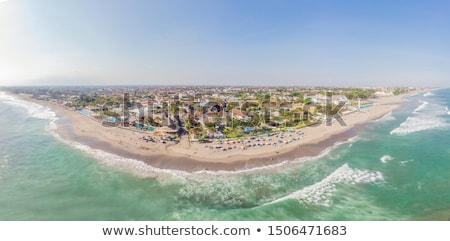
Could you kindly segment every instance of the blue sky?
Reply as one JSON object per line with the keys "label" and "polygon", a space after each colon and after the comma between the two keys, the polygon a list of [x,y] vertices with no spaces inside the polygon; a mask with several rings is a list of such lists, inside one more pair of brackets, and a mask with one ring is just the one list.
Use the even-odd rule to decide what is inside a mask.
{"label": "blue sky", "polygon": [[450,1],[378,0],[374,1],[318,0],[277,1],[185,0],[174,1],[168,0],[73,0],[0,0],[0,85],[100,85],[104,84],[193,85],[268,85],[375,86],[449,86],[450,81]]}

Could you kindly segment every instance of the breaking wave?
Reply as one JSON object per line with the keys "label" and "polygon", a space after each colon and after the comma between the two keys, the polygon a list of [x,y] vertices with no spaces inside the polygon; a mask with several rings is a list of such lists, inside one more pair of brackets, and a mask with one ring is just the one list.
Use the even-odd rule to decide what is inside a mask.
{"label": "breaking wave", "polygon": [[425,109],[429,103],[425,101],[421,101],[419,100],[422,104],[413,111],[414,114],[419,114],[419,112]]}
{"label": "breaking wave", "polygon": [[401,123],[399,127],[391,131],[390,134],[404,135],[412,133],[426,130],[431,129],[442,128],[447,126],[449,125],[440,119],[432,116],[433,117],[427,117],[423,116],[421,117],[408,117],[405,122]]}
{"label": "breaking wave", "polygon": [[195,174],[222,175],[223,175],[249,173],[253,172],[266,170],[273,169],[285,166],[289,164],[296,164],[303,163],[323,157],[328,155],[332,151],[343,145],[343,144],[350,143],[350,145],[356,141],[360,139],[357,135],[345,141],[341,142],[337,142],[332,146],[329,147],[322,151],[319,155],[315,156],[309,156],[305,157],[297,158],[293,160],[286,160],[282,162],[275,164],[258,167],[233,171],[216,171],[204,170],[193,172]]}
{"label": "breaking wave", "polygon": [[389,155],[385,155],[381,157],[380,160],[382,163],[387,163],[387,161],[393,160],[393,157]]}
{"label": "breaking wave", "polygon": [[249,173],[278,170],[280,168],[286,167],[289,164],[295,165],[317,159],[326,156],[332,151],[344,144],[355,142],[359,138],[356,136],[343,142],[336,142],[333,146],[329,147],[316,156],[311,156],[299,158],[292,160],[288,160],[275,164],[252,168],[232,171],[227,171],[221,170],[217,171],[205,170],[190,172],[178,170],[158,168],[149,165],[137,159],[127,158],[98,149],[93,148],[78,142],[62,138],[56,131],[57,127],[55,119],[50,120],[46,128],[56,139],[74,148],[83,152],[96,159],[101,163],[105,165],[121,169],[126,169],[139,176],[146,177],[153,177],[157,178],[171,176],[180,177],[183,179],[187,179],[208,178],[212,176],[232,176],[232,175]]}
{"label": "breaking wave", "polygon": [[331,206],[333,203],[332,198],[333,194],[336,190],[336,185],[339,183],[353,184],[364,183],[373,183],[383,181],[383,176],[381,172],[372,172],[368,170],[357,169],[349,167],[348,164],[344,164],[328,176],[323,179],[319,182],[301,189],[286,196],[278,199],[264,205],[269,205],[290,199],[294,199],[299,201],[300,203],[318,205],[327,206]]}
{"label": "breaking wave", "polygon": [[428,92],[423,95],[425,97],[432,96],[436,95],[430,92]]}
{"label": "breaking wave", "polygon": [[425,101],[420,101],[422,104],[413,111],[414,116],[407,117],[407,119],[396,128],[390,132],[390,134],[403,135],[426,130],[433,129],[448,127],[448,123],[442,118],[442,115],[449,114],[447,110],[444,114],[443,106],[435,104],[431,104]]}
{"label": "breaking wave", "polygon": [[29,117],[40,119],[45,119],[50,120],[56,117],[56,113],[54,112],[49,108],[44,107],[38,104],[18,99],[3,92],[0,92],[0,101],[10,105],[20,107],[26,109]]}
{"label": "breaking wave", "polygon": [[61,137],[55,132],[51,131],[55,138],[75,149],[79,150],[96,159],[102,164],[112,167],[116,168],[130,171],[135,174],[139,176],[146,177],[157,177],[155,178],[163,177],[168,175],[178,177],[185,178],[190,175],[188,172],[173,170],[156,168],[146,164],[143,162],[135,159],[127,158],[101,150],[93,148],[78,142],[66,140]]}

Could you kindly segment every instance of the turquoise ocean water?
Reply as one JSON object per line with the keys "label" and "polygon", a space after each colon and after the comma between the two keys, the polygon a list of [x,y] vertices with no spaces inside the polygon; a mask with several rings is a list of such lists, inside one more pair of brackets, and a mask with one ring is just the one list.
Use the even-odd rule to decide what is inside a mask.
{"label": "turquoise ocean water", "polygon": [[350,141],[334,146],[318,157],[298,160],[286,164],[239,173],[203,173],[191,174],[146,168],[137,161],[123,158],[60,138],[52,131],[60,120],[52,111],[37,105],[12,98],[0,92],[0,220],[448,220],[450,216],[450,110],[450,89],[441,89],[408,97],[403,107],[370,124],[364,131]]}

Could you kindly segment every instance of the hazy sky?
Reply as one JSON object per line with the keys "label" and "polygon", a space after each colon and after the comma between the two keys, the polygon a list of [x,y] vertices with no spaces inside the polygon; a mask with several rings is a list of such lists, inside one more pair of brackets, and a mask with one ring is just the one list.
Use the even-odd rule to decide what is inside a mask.
{"label": "hazy sky", "polygon": [[290,1],[238,0],[198,0],[161,1],[145,0],[0,0],[0,85],[48,85],[156,84],[192,85],[196,84],[235,85],[343,85],[371,86],[388,85],[450,86],[450,1],[417,0],[378,0],[374,1],[354,0],[298,0]]}

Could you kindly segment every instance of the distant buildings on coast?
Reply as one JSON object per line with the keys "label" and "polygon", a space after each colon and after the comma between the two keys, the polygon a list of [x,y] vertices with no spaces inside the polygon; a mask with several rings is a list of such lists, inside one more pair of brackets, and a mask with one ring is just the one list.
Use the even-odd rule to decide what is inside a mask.
{"label": "distant buildings on coast", "polygon": [[[136,128],[143,131],[153,131],[157,128],[178,137],[186,135],[193,139],[216,138],[233,138],[276,131],[287,128],[294,128],[314,124],[325,120],[327,116],[348,112],[357,111],[361,105],[370,105],[371,99],[383,96],[396,95],[413,90],[410,88],[351,88],[289,87],[241,87],[223,86],[201,87],[197,86],[183,87],[95,87],[15,88],[15,91],[30,94],[36,99],[55,102],[66,107],[76,109],[81,113],[102,122],[105,126],[119,126],[129,128]],[[337,105],[339,110],[334,110]]]}

